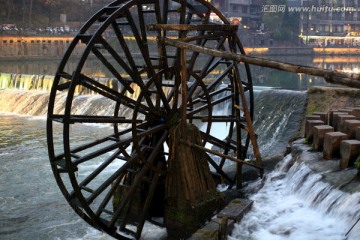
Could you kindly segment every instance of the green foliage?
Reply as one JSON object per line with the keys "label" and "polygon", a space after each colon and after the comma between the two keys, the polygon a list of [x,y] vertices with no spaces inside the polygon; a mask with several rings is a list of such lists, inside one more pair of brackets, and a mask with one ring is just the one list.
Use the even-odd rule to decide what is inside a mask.
{"label": "green foliage", "polygon": [[[299,13],[289,13],[285,7],[285,12],[277,11],[279,12],[264,12],[263,17],[263,21],[266,29],[272,32],[273,39],[290,40],[297,38],[298,33],[299,29]],[[288,1],[284,0],[267,0],[265,5],[286,5]]]}
{"label": "green foliage", "polygon": [[88,19],[96,11],[106,3],[100,2],[96,4],[90,5],[88,1],[74,0],[20,0],[2,0],[0,3],[0,23],[16,24],[19,27],[30,27],[29,19],[30,20],[32,27],[38,27],[59,26],[60,14],[65,13],[68,21],[83,21]]}
{"label": "green foliage", "polygon": [[354,165],[358,170],[360,173],[360,156],[358,156],[358,157],[354,163]]}

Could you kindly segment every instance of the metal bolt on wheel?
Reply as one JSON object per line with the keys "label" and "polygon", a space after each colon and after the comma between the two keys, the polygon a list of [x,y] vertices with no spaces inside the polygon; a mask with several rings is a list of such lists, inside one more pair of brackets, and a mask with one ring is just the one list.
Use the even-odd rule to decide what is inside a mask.
{"label": "metal bolt on wheel", "polygon": [[[237,159],[245,159],[251,140],[248,125],[253,113],[253,98],[251,77],[248,65],[242,64],[203,54],[187,51],[186,56],[186,80],[181,74],[181,49],[164,44],[164,38],[176,39],[199,46],[225,51],[245,54],[235,29],[216,8],[204,0],[184,1],[158,0],[118,0],[99,10],[81,29],[74,39],[62,60],[56,74],[50,97],[48,112],[47,131],[49,153],[52,169],[58,184],[66,199],[77,214],[94,227],[119,239],[129,239],[122,232],[129,233],[139,239],[146,220],[161,226],[161,222],[155,222],[154,199],[160,195],[156,192],[166,176],[169,138],[169,130],[181,120],[181,109],[185,109],[186,121],[199,127],[202,138],[202,147],[209,155],[209,162],[215,174],[231,187],[241,182],[239,174],[234,176],[224,171],[224,166]],[[102,111],[79,113],[76,98],[79,92],[91,92],[108,100],[114,110],[109,114]],[[111,124],[111,132],[103,136],[89,137],[80,143],[76,141],[72,129],[80,125],[95,124]],[[110,84],[88,71],[95,67],[102,67],[106,78],[116,79]],[[58,113],[55,106],[65,93],[66,99],[63,112]],[[55,125],[61,125],[63,138],[60,142],[55,139]],[[134,203],[141,194],[145,200],[135,211]],[[186,101],[182,99],[181,83],[186,81]],[[79,51],[83,51],[75,66],[70,64],[70,60],[75,58]],[[87,109],[87,102],[83,102],[79,109]],[[131,224],[136,226],[131,232],[127,226]],[[223,129],[219,135],[219,126],[227,126]],[[216,22],[210,20],[215,16]],[[181,103],[186,102],[186,108]]]}

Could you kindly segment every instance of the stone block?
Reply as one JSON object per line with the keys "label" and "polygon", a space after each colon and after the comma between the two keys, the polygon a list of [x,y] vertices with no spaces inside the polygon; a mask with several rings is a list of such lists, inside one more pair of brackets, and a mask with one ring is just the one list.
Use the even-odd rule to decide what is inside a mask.
{"label": "stone block", "polygon": [[359,126],[360,128],[360,120],[352,119],[348,120],[345,120],[344,124],[343,125],[343,132],[347,134],[350,140],[351,139],[356,139],[356,131]]}
{"label": "stone block", "polygon": [[313,135],[314,129],[313,127],[319,125],[324,125],[324,122],[320,120],[307,120],[305,124],[305,138],[307,139],[308,143],[311,143],[313,139]]}
{"label": "stone block", "polygon": [[348,137],[345,133],[339,132],[329,132],[325,134],[324,140],[323,153],[323,157],[328,160],[333,159],[333,157],[339,157],[340,155],[340,144],[342,140],[346,140],[349,138]]}
{"label": "stone block", "polygon": [[308,120],[321,120],[321,117],[318,115],[308,115],[306,116],[305,117],[305,122]]}
{"label": "stone block", "polygon": [[358,121],[359,119],[360,121],[360,107],[355,107],[357,108],[353,108],[351,114],[352,115],[354,115]]}
{"label": "stone block", "polygon": [[353,165],[358,156],[360,156],[360,141],[356,140],[345,140],[341,142],[340,149],[341,159],[340,164],[340,168],[344,169],[348,167]]}
{"label": "stone block", "polygon": [[333,112],[332,119],[332,125],[330,126],[333,126],[335,131],[337,131],[337,119],[339,115],[345,115],[348,113],[346,112]]}
{"label": "stone block", "polygon": [[344,125],[345,120],[355,119],[355,116],[347,114],[345,115],[338,115],[337,118],[337,124],[336,122],[337,131],[341,132],[345,132]]}
{"label": "stone block", "polygon": [[321,121],[322,121],[326,124],[328,124],[328,113],[326,112],[314,112],[313,115],[315,116],[319,116]]}
{"label": "stone block", "polygon": [[338,112],[345,112],[349,114],[351,114],[353,108],[348,107],[346,108],[338,109]]}
{"label": "stone block", "polygon": [[339,112],[336,108],[336,110],[333,109],[329,111],[329,125],[332,126],[333,126],[333,113],[335,112]]}
{"label": "stone block", "polygon": [[356,140],[360,140],[360,127],[357,127],[356,130]]}
{"label": "stone block", "polygon": [[251,209],[253,202],[253,201],[246,199],[235,199],[229,203],[227,207],[226,207],[217,214],[218,218],[221,218],[226,217],[235,221],[236,222],[240,222],[240,221],[247,212]]}
{"label": "stone block", "polygon": [[334,128],[328,125],[319,125],[314,127],[314,136],[313,145],[316,150],[321,151],[323,148],[324,141],[324,137],[327,132],[333,132],[334,130]]}
{"label": "stone block", "polygon": [[[195,232],[189,239],[190,240],[202,240],[206,239],[213,240],[217,240],[221,239],[219,235],[222,233],[221,229],[223,218],[213,218],[204,226]],[[226,236],[230,234],[232,231],[234,227],[235,221],[231,219],[228,219],[227,222]]]}

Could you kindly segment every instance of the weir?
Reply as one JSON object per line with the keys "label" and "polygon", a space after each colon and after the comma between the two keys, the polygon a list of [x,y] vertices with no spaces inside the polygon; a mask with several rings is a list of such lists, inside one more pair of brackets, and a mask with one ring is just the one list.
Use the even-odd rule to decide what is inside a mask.
{"label": "weir", "polygon": [[[48,100],[47,123],[47,139],[50,162],[56,182],[69,204],[79,216],[95,228],[119,239],[129,239],[129,234],[139,240],[146,222],[168,229],[168,237],[174,239],[187,238],[195,230],[211,218],[214,212],[224,207],[227,198],[244,186],[245,168],[254,168],[258,177],[263,178],[265,167],[259,146],[259,138],[254,129],[254,90],[249,64],[269,67],[285,71],[322,76],[327,82],[338,83],[353,87],[359,87],[358,75],[341,73],[333,71],[279,62],[247,56],[237,34],[237,26],[233,26],[217,9],[204,0],[189,1],[130,1],[124,2],[119,0],[98,11],[80,30],[66,52],[56,73]],[[304,101],[304,95],[287,92],[285,98],[290,100],[277,104],[279,109],[286,107],[288,112],[280,118],[265,119],[267,126],[262,131],[276,133],[263,145],[269,156],[280,155],[285,150],[273,145],[277,139],[286,139],[291,132],[281,131],[296,112],[290,106]],[[80,143],[73,130],[75,126],[88,126],[94,124],[109,124],[111,131],[94,136],[90,136]],[[96,59],[117,81],[109,81],[87,74],[84,70],[90,63],[89,59]],[[124,34],[123,24],[127,26],[126,31],[130,31],[136,40],[137,53],[133,53]],[[83,48],[81,56],[71,72],[66,66],[71,58],[78,57],[77,48]],[[27,76],[21,77],[19,88],[37,88]],[[224,216],[217,235],[227,235],[228,216]],[[221,137],[215,134],[218,123],[230,125]],[[209,24],[210,14],[217,15],[220,20],[215,24]],[[215,185],[224,182],[228,191],[219,192]],[[226,169],[230,162],[234,162],[235,168],[232,175]],[[62,141],[57,141],[59,123],[61,129]],[[222,73],[208,81],[214,70]],[[229,100],[230,111],[221,111],[221,107],[226,108]],[[170,24],[168,19],[177,19],[178,23]],[[136,61],[134,55],[140,53],[142,58]],[[198,59],[201,54],[205,59],[205,64]],[[203,122],[203,129],[193,124]],[[40,102],[35,95],[32,103]],[[97,93],[90,97],[82,94]],[[213,155],[219,157],[218,162],[213,159]],[[291,235],[287,229],[284,234]],[[156,41],[147,41],[155,37]]]}
{"label": "weir", "polygon": [[[319,175],[322,171],[316,172],[308,167],[306,163],[312,163],[315,158],[304,155],[303,163],[298,161],[299,154],[306,153],[308,149],[297,150],[293,148],[292,154],[287,156],[274,171],[267,175],[266,180],[257,182],[256,189],[265,184],[259,192],[249,196],[255,203],[252,209],[235,229],[230,239],[244,238],[248,236],[268,236],[268,237],[281,235],[288,238],[298,236],[309,236],[313,230],[306,224],[310,217],[319,222],[311,222],[320,232],[331,239],[342,237],[359,216],[359,194],[343,192],[332,185],[331,178],[326,178],[331,182],[325,181],[323,176]],[[318,95],[314,94],[315,90],[309,95],[305,92],[273,89],[260,92],[256,99],[255,112],[256,116],[255,125],[256,131],[266,132],[270,133],[259,137],[260,147],[264,143],[273,143],[278,152],[268,151],[272,149],[269,144],[262,152],[267,156],[282,155],[287,142],[301,126],[301,122],[307,112],[296,107],[298,102],[304,108],[309,107],[307,103],[317,101]],[[2,90],[0,94],[0,103],[10,103],[13,108],[6,109],[2,104],[1,111],[28,115],[41,116],[46,116],[46,105],[48,101],[48,93],[28,91]],[[76,101],[78,107],[77,114],[81,114],[81,111],[97,112],[106,111],[110,114],[112,110],[111,106],[106,110],[105,106],[110,102],[102,97],[81,95]],[[273,131],[278,133],[274,139],[282,139],[285,145],[281,146],[271,140]],[[269,121],[269,112],[275,108],[283,111],[273,116],[273,120]],[[350,234],[349,239],[357,239],[359,230],[357,226]],[[297,214],[310,216],[305,219],[300,218]],[[249,185],[248,191],[250,195],[254,190]],[[285,200],[289,196],[297,196],[298,200],[292,198]],[[59,100],[59,113],[63,111]],[[323,217],[329,219],[325,225]],[[80,107],[87,103],[86,109]],[[291,120],[294,124],[285,124]],[[320,161],[318,166],[326,164]],[[330,89],[331,96],[336,96]],[[302,139],[299,144],[303,146]],[[269,208],[275,210],[269,212]],[[275,107],[270,109],[270,105]],[[329,172],[324,168],[324,172]],[[284,205],[284,201],[289,203]],[[266,222],[271,220],[272,223]]]}

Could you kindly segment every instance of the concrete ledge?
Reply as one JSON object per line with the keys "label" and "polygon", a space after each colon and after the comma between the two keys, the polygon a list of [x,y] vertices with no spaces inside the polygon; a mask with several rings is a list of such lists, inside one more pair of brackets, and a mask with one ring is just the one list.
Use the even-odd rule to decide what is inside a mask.
{"label": "concrete ledge", "polygon": [[194,233],[189,239],[190,240],[203,240],[207,239],[212,240],[217,240],[224,239],[219,235],[224,234],[229,235],[232,231],[234,227],[234,220],[228,219],[226,225],[227,229],[226,229],[225,233],[221,231],[223,218],[214,218],[203,227]]}
{"label": "concrete ledge", "polygon": [[230,234],[234,227],[234,224],[241,221],[244,216],[252,207],[253,201],[246,199],[234,199],[209,222],[201,228],[194,233],[189,239],[192,240],[220,240],[227,239],[226,237]]}
{"label": "concrete ledge", "polygon": [[233,199],[235,200],[231,201],[229,205],[227,206],[217,214],[218,219],[219,218],[226,217],[235,221],[235,222],[239,222],[247,212],[251,209],[253,202],[253,201],[246,199]]}

